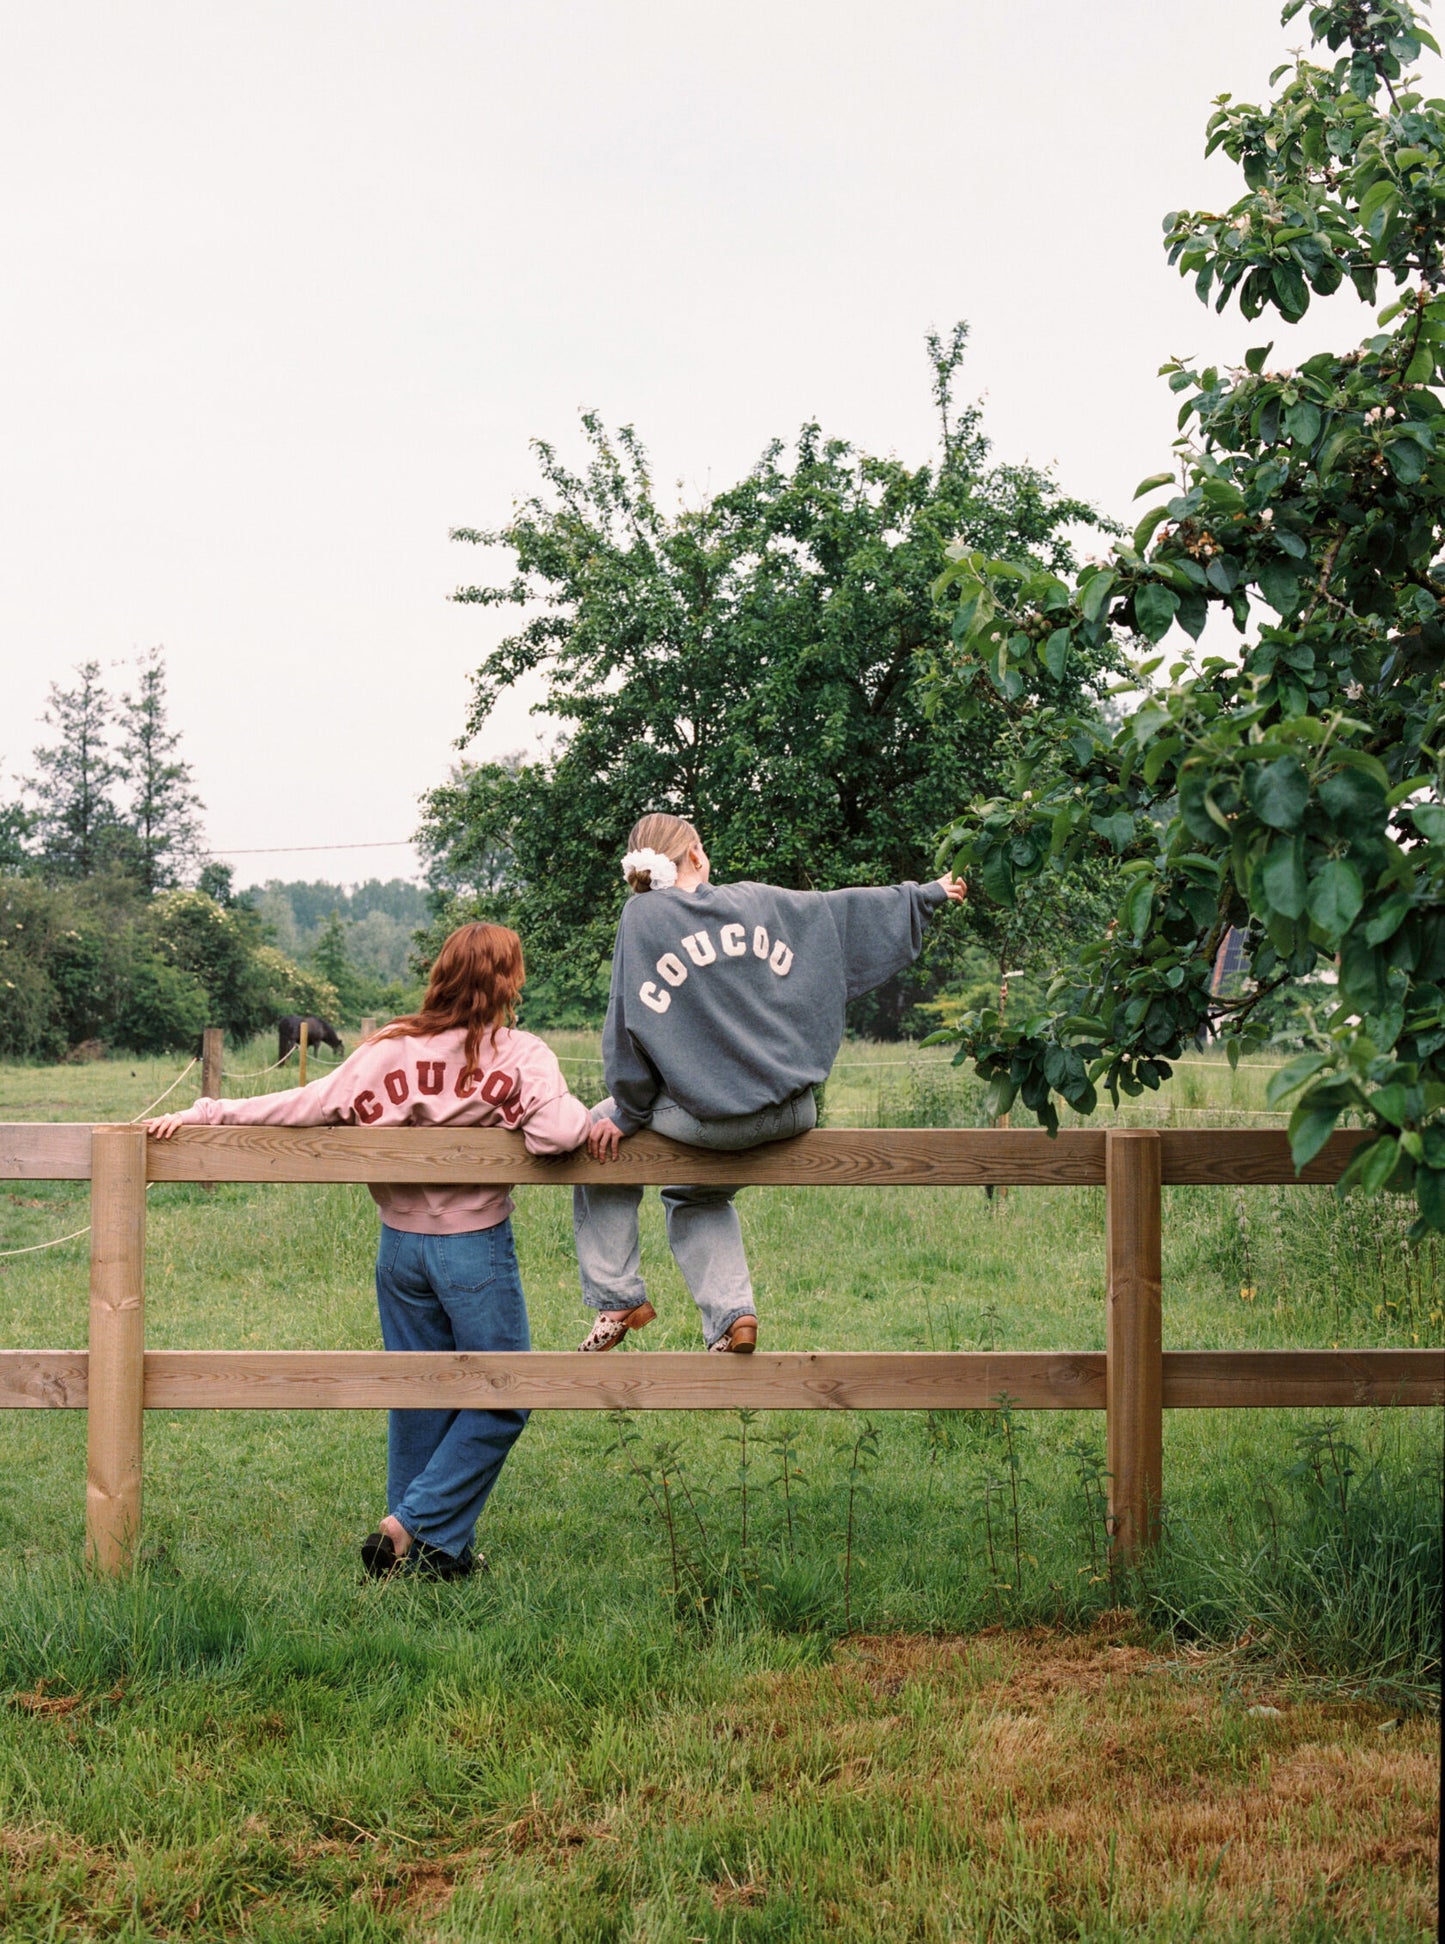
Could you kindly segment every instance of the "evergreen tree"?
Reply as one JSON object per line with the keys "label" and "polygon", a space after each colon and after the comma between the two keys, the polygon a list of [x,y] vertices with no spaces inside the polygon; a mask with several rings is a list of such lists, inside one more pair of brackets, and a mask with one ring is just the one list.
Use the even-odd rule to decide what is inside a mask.
{"label": "evergreen tree", "polygon": [[122,735],[117,772],[129,790],[129,823],[136,839],[137,873],[146,892],[175,886],[185,866],[195,861],[199,847],[199,813],[203,807],[193,788],[191,766],[176,759],[180,736],[168,727],[164,659],[158,646],[141,659],[139,683],[134,693],[122,698],[120,717]]}
{"label": "evergreen tree", "polygon": [[29,845],[34,820],[20,802],[0,803],[0,873],[13,873],[23,870],[31,860]]}
{"label": "evergreen tree", "polygon": [[52,683],[43,721],[58,732],[56,743],[33,750],[38,773],[25,784],[35,802],[34,825],[40,859],[49,876],[79,880],[93,876],[115,856],[120,829],[112,794],[119,771],[106,742],[114,707],[101,682],[99,664],[92,659],[76,668],[79,686],[66,690]]}
{"label": "evergreen tree", "polygon": [[338,911],[333,909],[326,924],[309,957],[309,966],[335,989],[344,1015],[350,1016],[356,1006],[358,981],[349,953],[345,925]]}

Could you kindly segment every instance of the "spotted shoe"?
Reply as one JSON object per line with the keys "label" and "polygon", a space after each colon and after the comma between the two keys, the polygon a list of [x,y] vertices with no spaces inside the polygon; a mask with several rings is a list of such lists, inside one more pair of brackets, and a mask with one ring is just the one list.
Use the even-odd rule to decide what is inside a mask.
{"label": "spotted shoe", "polygon": [[599,1352],[612,1350],[622,1343],[628,1331],[642,1328],[655,1319],[656,1313],[650,1302],[643,1303],[615,1317],[600,1314],[589,1335],[579,1347],[582,1352]]}

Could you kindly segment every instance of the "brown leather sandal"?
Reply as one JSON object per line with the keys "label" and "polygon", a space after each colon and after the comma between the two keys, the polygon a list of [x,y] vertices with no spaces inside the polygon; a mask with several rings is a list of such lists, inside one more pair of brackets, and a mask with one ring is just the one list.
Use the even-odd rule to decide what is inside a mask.
{"label": "brown leather sandal", "polygon": [[646,1301],[614,1318],[600,1314],[587,1339],[578,1348],[584,1352],[598,1352],[612,1350],[622,1342],[629,1331],[642,1328],[655,1319],[656,1313],[652,1305]]}
{"label": "brown leather sandal", "polygon": [[758,1326],[756,1315],[748,1315],[736,1319],[726,1332],[709,1347],[711,1353],[728,1353],[750,1355],[755,1352]]}

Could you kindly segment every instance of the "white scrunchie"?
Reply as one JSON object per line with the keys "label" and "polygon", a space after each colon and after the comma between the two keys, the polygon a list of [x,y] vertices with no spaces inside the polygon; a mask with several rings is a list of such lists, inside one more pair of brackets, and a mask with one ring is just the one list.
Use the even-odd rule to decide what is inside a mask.
{"label": "white scrunchie", "polygon": [[675,884],[677,877],[677,867],[673,861],[655,850],[643,848],[628,853],[622,861],[622,874],[625,881],[631,873],[645,871],[650,872],[650,888],[667,888]]}

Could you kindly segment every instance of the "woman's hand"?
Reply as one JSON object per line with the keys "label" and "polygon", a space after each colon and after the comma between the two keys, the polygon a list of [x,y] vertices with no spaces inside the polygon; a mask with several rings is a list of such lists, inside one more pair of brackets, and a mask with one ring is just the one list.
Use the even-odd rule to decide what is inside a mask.
{"label": "woman's hand", "polygon": [[603,1118],[592,1123],[587,1140],[587,1146],[590,1157],[600,1163],[616,1160],[620,1144],[624,1137],[620,1128],[611,1119]]}
{"label": "woman's hand", "polygon": [[958,904],[965,902],[967,891],[966,881],[956,877],[950,872],[940,877],[937,882],[945,891],[949,901]]}
{"label": "woman's hand", "polygon": [[174,1112],[150,1120],[145,1123],[148,1134],[155,1138],[163,1140],[170,1139],[181,1126],[190,1124],[187,1114],[183,1112]]}

